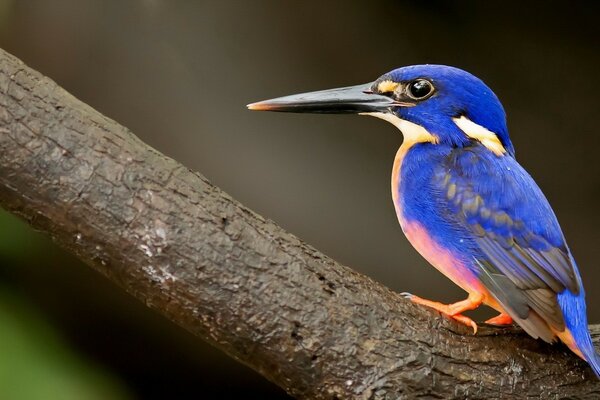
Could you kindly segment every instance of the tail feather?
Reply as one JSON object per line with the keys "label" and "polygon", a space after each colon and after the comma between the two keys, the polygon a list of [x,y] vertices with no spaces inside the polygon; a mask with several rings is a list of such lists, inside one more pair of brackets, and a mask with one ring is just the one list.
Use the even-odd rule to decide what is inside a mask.
{"label": "tail feather", "polygon": [[595,350],[591,338],[588,332],[587,336],[589,340],[586,340],[588,346],[581,346],[585,348],[580,348],[580,350],[584,359],[586,360],[594,372],[597,377],[600,378],[600,356]]}
{"label": "tail feather", "polygon": [[594,354],[588,359],[587,360],[590,365],[598,378],[600,378],[600,356],[598,353],[594,352]]}
{"label": "tail feather", "polygon": [[598,378],[600,378],[600,355],[596,352],[588,327],[584,294],[582,287],[580,293],[576,295],[566,290],[558,295],[558,300],[563,313],[567,330],[558,334],[559,338],[573,351],[584,359],[591,367]]}
{"label": "tail feather", "polygon": [[589,364],[598,378],[600,378],[600,354],[597,353],[594,347],[589,331],[586,326],[585,337],[580,346],[581,352],[584,358]]}

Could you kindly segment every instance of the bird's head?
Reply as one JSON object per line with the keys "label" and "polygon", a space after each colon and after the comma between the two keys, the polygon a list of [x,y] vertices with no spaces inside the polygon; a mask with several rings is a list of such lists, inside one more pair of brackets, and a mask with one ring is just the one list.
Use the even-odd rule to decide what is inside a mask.
{"label": "bird's head", "polygon": [[466,146],[477,140],[498,155],[507,154],[514,155],[514,150],[508,134],[505,113],[500,101],[488,86],[475,76],[457,68],[440,65],[416,65],[396,69],[383,75],[375,81],[367,84],[307,93],[277,98],[247,105],[250,110],[257,110],[304,113],[350,113],[375,116],[392,123],[402,131],[406,143],[428,142],[456,147]]}

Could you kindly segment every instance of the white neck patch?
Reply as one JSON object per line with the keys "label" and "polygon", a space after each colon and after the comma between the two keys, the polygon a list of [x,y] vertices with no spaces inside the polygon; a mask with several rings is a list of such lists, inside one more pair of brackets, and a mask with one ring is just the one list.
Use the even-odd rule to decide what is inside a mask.
{"label": "white neck patch", "polygon": [[495,154],[499,156],[505,154],[506,150],[498,138],[498,136],[484,127],[475,123],[466,117],[462,116],[459,118],[453,118],[453,122],[469,137],[479,141],[481,143],[487,148]]}
{"label": "white neck patch", "polygon": [[374,112],[367,113],[360,113],[360,115],[369,115],[389,122],[398,128],[402,132],[404,139],[403,145],[411,145],[415,143],[421,143],[425,142],[438,143],[439,139],[428,131],[423,127],[414,123],[400,118],[394,114],[390,113]]}

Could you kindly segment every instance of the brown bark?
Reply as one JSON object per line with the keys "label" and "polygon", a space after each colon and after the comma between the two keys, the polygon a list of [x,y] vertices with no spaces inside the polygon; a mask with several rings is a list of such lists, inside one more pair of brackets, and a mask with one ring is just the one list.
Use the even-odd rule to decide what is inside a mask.
{"label": "brown bark", "polygon": [[[589,368],[561,345],[552,346],[530,339],[517,328],[503,329],[481,328],[477,336],[432,312],[415,306],[383,286],[334,261],[230,198],[200,175],[152,149],[119,124],[103,116],[9,54],[0,50],[0,206],[22,217],[150,307],[254,369],[298,398],[337,399],[389,399],[421,397],[446,398],[597,398],[600,394],[600,384]],[[593,326],[596,343],[600,336],[600,327]]]}

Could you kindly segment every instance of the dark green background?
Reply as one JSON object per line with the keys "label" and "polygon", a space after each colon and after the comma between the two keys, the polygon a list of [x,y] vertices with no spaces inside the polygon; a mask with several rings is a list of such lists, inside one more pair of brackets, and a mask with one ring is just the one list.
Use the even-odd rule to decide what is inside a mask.
{"label": "dark green background", "polygon": [[[444,63],[467,69],[485,80],[501,98],[509,116],[509,125],[519,161],[531,172],[552,203],[581,269],[588,295],[590,321],[600,322],[599,262],[600,258],[599,232],[600,160],[598,156],[598,3],[503,2],[385,1],[314,1],[34,0],[0,1],[0,45],[51,78],[84,101],[128,127],[149,144],[201,173],[246,205],[276,222],[326,253],[398,291],[408,291],[447,302],[461,298],[462,292],[422,260],[405,240],[396,221],[389,192],[389,169],[402,136],[391,126],[378,120],[351,116],[286,115],[248,112],[243,106],[249,102],[292,93],[367,82],[395,67],[418,63]],[[0,214],[0,398],[22,399],[197,398],[285,398],[280,390],[144,307],[13,218]]]}

